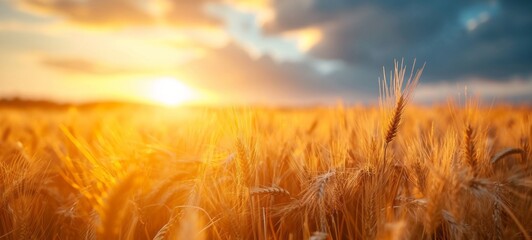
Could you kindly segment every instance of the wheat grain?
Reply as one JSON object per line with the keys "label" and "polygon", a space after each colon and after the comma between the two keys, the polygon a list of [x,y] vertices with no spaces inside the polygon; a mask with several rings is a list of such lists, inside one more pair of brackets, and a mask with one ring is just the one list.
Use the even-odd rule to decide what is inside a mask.
{"label": "wheat grain", "polygon": [[474,131],[470,124],[466,126],[464,137],[465,149],[465,154],[467,164],[473,169],[474,173],[476,169],[477,160],[475,144],[474,139]]}
{"label": "wheat grain", "polygon": [[249,192],[251,196],[267,194],[274,195],[285,195],[290,196],[290,194],[287,190],[280,187],[274,186],[270,186],[272,187],[255,187],[250,189]]}
{"label": "wheat grain", "polygon": [[385,143],[386,145],[390,143],[395,137],[397,134],[398,128],[401,120],[401,116],[403,112],[406,102],[403,96],[400,96],[398,100],[392,117],[388,125],[386,132],[385,139]]}

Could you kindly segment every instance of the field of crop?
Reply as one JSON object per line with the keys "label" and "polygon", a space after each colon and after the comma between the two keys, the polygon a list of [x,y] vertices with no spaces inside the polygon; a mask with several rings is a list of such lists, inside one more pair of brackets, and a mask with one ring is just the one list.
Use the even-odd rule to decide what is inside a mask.
{"label": "field of crop", "polygon": [[0,114],[0,239],[459,239],[529,239],[532,234],[532,112],[530,108],[501,106],[481,107],[472,101],[431,107],[420,107],[407,103],[412,89],[396,88],[392,85],[380,108],[347,106],[282,109],[252,107],[246,108],[181,108],[171,109],[135,106],[97,106],[81,108],[2,107]]}

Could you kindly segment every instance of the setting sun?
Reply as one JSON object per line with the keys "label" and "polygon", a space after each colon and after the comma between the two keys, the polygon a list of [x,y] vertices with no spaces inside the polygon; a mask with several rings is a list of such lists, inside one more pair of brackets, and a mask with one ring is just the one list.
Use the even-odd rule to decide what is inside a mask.
{"label": "setting sun", "polygon": [[195,98],[197,94],[193,89],[179,81],[175,79],[170,77],[166,77],[155,80],[151,83],[151,86],[149,94],[152,101],[161,104],[170,106],[174,106],[180,104],[191,101]]}

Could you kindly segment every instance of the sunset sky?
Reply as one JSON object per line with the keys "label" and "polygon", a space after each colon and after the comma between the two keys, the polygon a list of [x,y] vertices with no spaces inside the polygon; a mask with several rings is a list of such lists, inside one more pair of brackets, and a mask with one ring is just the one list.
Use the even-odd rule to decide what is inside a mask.
{"label": "sunset sky", "polygon": [[73,101],[120,100],[155,101],[153,89],[163,89],[169,85],[156,85],[175,81],[179,83],[178,89],[195,92],[188,99],[197,103],[280,104],[326,104],[340,101],[370,103],[378,99],[378,79],[382,74],[382,66],[391,69],[394,60],[403,58],[408,66],[416,57],[418,66],[427,63],[414,99],[419,102],[432,102],[463,94],[467,85],[468,94],[480,96],[491,101],[532,102],[532,1],[406,1],[391,1],[305,0],[99,0],[1,0],[0,8],[0,98],[18,97],[32,99],[44,99],[65,102]]}

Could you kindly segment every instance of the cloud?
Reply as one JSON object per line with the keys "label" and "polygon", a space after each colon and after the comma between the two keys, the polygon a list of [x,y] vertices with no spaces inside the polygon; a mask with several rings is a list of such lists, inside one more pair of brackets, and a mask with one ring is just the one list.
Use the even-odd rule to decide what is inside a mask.
{"label": "cloud", "polygon": [[[238,45],[230,43],[227,47],[209,50],[204,57],[179,66],[175,69],[180,78],[199,88],[217,92],[222,98],[234,103],[303,104],[326,103],[334,103],[338,98],[348,103],[366,103],[375,104],[378,99],[378,79],[383,73],[375,74],[370,70],[353,67],[347,68],[343,67],[329,74],[322,74],[316,69],[311,61],[278,63],[266,54],[258,58],[254,58]],[[477,96],[487,101],[496,100],[515,102],[531,102],[532,98],[529,93],[532,92],[532,78],[514,78],[504,79],[468,78],[453,82],[446,81],[436,82],[425,81],[422,75],[422,80],[415,92],[415,100],[419,103],[430,103],[444,100],[449,97],[457,97],[467,87],[469,96]]]}
{"label": "cloud", "polygon": [[200,27],[212,27],[219,26],[220,22],[215,18],[209,15],[204,9],[206,4],[210,2],[221,2],[218,0],[196,0],[192,1],[182,0],[161,0],[145,1],[123,0],[85,0],[81,1],[63,0],[21,0],[19,5],[21,9],[31,13],[37,13],[61,18],[73,23],[85,26],[96,27],[111,27],[116,28],[141,26],[161,24],[168,24],[177,27],[189,28]]}
{"label": "cloud", "polygon": [[[256,59],[252,57],[242,48],[234,44],[230,44],[223,48],[210,50],[204,57],[179,66],[176,71],[181,77],[197,87],[217,92],[230,102],[240,102],[244,100],[262,103],[281,103],[306,104],[320,102],[329,102],[344,96],[346,100],[355,99],[361,101],[368,100],[372,94],[368,94],[363,91],[364,87],[358,88],[352,86],[368,85],[363,81],[357,81],[347,74],[336,73],[336,76],[324,75],[318,72],[310,62],[292,62],[278,63],[266,54]],[[377,86],[376,79],[373,84]]]}
{"label": "cloud", "polygon": [[206,3],[217,2],[212,0],[199,0],[189,1],[187,0],[181,1],[168,1],[169,6],[165,14],[165,18],[167,22],[178,27],[211,26],[218,26],[222,23],[218,19],[213,17],[209,15],[205,9]]}
{"label": "cloud", "polygon": [[415,101],[428,103],[441,101],[451,97],[456,98],[464,97],[465,93],[466,95],[481,98],[484,102],[489,103],[493,101],[506,101],[518,103],[522,102],[526,103],[532,101],[530,94],[532,91],[532,79],[512,78],[505,81],[495,81],[488,79],[483,79],[473,78],[454,83],[445,82],[422,84],[416,89],[415,96]]}
{"label": "cloud", "polygon": [[321,29],[323,38],[310,51],[313,56],[320,58],[340,60],[351,66],[378,70],[382,66],[394,59],[404,57],[408,60],[415,58],[422,62],[428,62],[424,81],[459,81],[466,77],[481,77],[502,81],[514,76],[529,77],[532,73],[532,47],[529,43],[532,39],[532,17],[529,13],[531,6],[529,2],[509,1],[470,2],[454,1],[410,1],[399,3],[392,1],[307,0],[285,1],[276,0],[273,5],[276,13],[276,18],[266,25],[266,29],[272,34],[312,27]]}
{"label": "cloud", "polygon": [[92,0],[82,1],[60,0],[23,0],[19,3],[22,9],[43,14],[60,17],[77,24],[93,26],[107,26],[120,27],[130,25],[144,25],[153,23],[154,19],[144,10],[140,6],[133,4],[133,1],[119,0]]}
{"label": "cloud", "polygon": [[120,74],[133,73],[141,71],[140,69],[130,68],[126,68],[100,63],[98,62],[80,58],[74,58],[54,57],[46,56],[41,59],[40,63],[44,66],[57,71],[69,73],[74,74],[97,75],[111,75]]}
{"label": "cloud", "polygon": [[49,34],[51,33],[50,29],[47,28],[48,26],[44,24],[29,23],[17,21],[0,21],[0,32],[28,32],[45,34]]}
{"label": "cloud", "polygon": [[[45,18],[48,25],[38,26],[42,28],[48,28],[60,26],[66,29],[62,23],[66,23],[68,28],[112,30],[130,28],[138,28],[127,30],[137,31],[158,30],[165,29],[186,32],[192,39],[203,38],[203,35],[217,32],[227,35],[226,22],[215,13],[209,11],[209,7],[216,5],[223,5],[233,9],[237,9],[255,14],[263,13],[265,9],[257,10],[266,7],[269,0],[198,0],[191,1],[185,0],[153,0],[147,1],[139,0],[20,0],[13,2],[15,7],[22,12],[47,17],[38,19],[42,22]],[[297,39],[304,46],[312,45],[312,39],[308,35],[306,39]],[[225,42],[228,36],[220,37],[209,36],[212,42]],[[14,26],[2,26],[8,30],[14,30]],[[107,30],[102,34],[109,34]],[[61,21],[49,21],[53,19]],[[311,32],[306,31],[307,35]]]}

